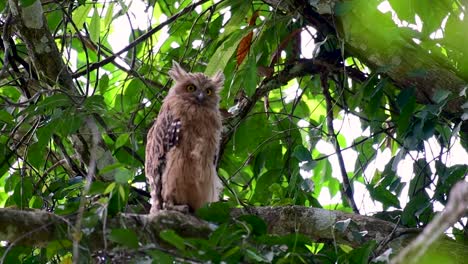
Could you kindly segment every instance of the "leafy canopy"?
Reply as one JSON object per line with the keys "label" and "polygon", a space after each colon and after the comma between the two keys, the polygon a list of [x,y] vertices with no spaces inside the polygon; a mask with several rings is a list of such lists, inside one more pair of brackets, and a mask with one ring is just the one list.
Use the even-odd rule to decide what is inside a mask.
{"label": "leafy canopy", "polygon": [[[122,212],[147,213],[148,201],[143,165],[146,135],[171,84],[167,72],[174,59],[190,70],[210,74],[222,69],[226,77],[221,104],[225,127],[218,172],[227,185],[223,194],[223,202],[204,208],[197,213],[200,217],[218,224],[216,230],[207,239],[183,238],[170,229],[159,233],[162,240],[176,249],[178,253],[152,248],[143,251],[157,263],[171,263],[174,257],[226,263],[249,262],[356,263],[369,260],[377,244],[369,243],[353,249],[338,243],[319,243],[299,234],[276,236],[268,234],[264,221],[256,216],[246,216],[233,222],[229,220],[229,208],[247,205],[256,206],[299,205],[353,211],[353,201],[361,213],[382,210],[381,217],[408,227],[423,227],[435,215],[435,205],[445,205],[450,187],[468,174],[466,132],[461,131],[461,117],[446,113],[446,109],[453,100],[466,99],[466,95],[438,87],[428,102],[421,101],[411,81],[430,73],[427,67],[399,74],[408,80],[407,86],[392,75],[392,58],[427,55],[467,83],[468,77],[466,18],[466,6],[451,0],[422,3],[415,0],[391,0],[386,2],[402,25],[421,24],[420,29],[400,25],[378,9],[379,1],[342,1],[331,9],[338,24],[336,30],[324,31],[326,23],[319,8],[307,7],[297,14],[272,1],[93,1],[41,1],[48,28],[74,82],[72,89],[41,74],[41,65],[33,65],[26,41],[6,17],[11,9],[1,1],[2,23],[14,29],[2,42],[9,43],[8,54],[2,48],[3,67],[0,86],[0,202],[3,207],[40,209],[65,216],[78,212],[81,199],[86,198],[82,229],[83,239],[107,220]],[[50,242],[44,250],[22,246],[2,247],[5,262],[66,262],[71,259],[71,241]],[[106,240],[129,249],[139,248],[138,237],[132,231],[123,228],[111,230]],[[86,129],[90,119],[96,121],[102,149],[92,155],[91,130]],[[86,191],[85,184],[90,161],[97,159],[97,169],[90,188]],[[453,228],[454,240],[466,240],[466,229]],[[455,150],[466,164],[448,163]],[[34,1],[20,0],[21,8],[33,7]],[[322,24],[311,25],[308,16],[315,16]],[[368,54],[360,52],[355,42],[366,46]],[[398,48],[402,44],[409,46],[414,53]],[[306,40],[323,44],[315,49]]]}

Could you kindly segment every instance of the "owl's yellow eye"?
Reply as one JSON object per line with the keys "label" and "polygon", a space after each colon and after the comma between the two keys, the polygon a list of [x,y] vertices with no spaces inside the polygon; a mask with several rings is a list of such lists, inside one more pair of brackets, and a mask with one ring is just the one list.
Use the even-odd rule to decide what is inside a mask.
{"label": "owl's yellow eye", "polygon": [[213,90],[211,88],[207,88],[209,89],[206,89],[206,94],[210,96],[213,94]]}
{"label": "owl's yellow eye", "polygon": [[192,92],[193,92],[197,89],[196,88],[193,84],[188,84],[186,87],[187,91]]}

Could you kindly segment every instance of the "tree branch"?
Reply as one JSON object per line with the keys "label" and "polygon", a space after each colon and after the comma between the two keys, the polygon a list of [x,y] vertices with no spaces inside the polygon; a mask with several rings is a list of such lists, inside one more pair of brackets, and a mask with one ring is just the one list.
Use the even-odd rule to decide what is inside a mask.
{"label": "tree branch", "polygon": [[[255,215],[263,219],[267,226],[269,234],[277,235],[300,234],[318,242],[335,242],[357,247],[368,241],[373,240],[380,242],[392,234],[394,239],[407,239],[406,234],[415,233],[414,229],[398,227],[395,224],[371,217],[346,213],[339,211],[331,211],[319,208],[313,208],[298,206],[281,206],[277,207],[264,207],[238,208],[231,210],[231,218],[236,219],[243,215]],[[0,209],[0,224],[5,232],[0,232],[0,240],[12,242],[16,245],[44,246],[53,240],[72,240],[73,231],[72,222],[75,216],[65,218],[43,211],[23,211],[12,209]],[[158,235],[162,230],[171,229],[183,237],[207,238],[213,230],[214,226],[191,215],[186,215],[176,211],[161,211],[154,215],[143,215],[125,214],[109,219],[106,225],[106,229],[120,228],[124,226],[134,232],[139,237],[139,241],[144,244],[158,242]],[[94,251],[103,248],[103,236],[101,228],[97,228],[86,238],[91,244],[90,249]],[[335,228],[337,222],[349,220],[353,223],[343,230]],[[356,237],[355,233],[364,231],[368,233],[364,236]]]}

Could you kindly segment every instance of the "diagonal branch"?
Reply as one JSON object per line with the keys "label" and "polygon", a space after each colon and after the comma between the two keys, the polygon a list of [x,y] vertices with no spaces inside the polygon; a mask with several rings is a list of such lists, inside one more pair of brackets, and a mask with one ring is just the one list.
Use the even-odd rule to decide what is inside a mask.
{"label": "diagonal branch", "polygon": [[180,17],[194,10],[198,6],[208,1],[209,0],[201,0],[188,6],[179,12],[172,16],[162,23],[155,27],[151,29],[146,33],[142,35],[136,39],[127,46],[121,50],[115,53],[101,61],[96,63],[91,64],[90,66],[83,70],[79,72],[73,74],[73,77],[76,78],[84,75],[91,71],[95,70],[111,62],[117,58],[117,57],[133,48],[142,42],[146,40],[156,33],[164,27],[170,24],[176,20]]}
{"label": "diagonal branch", "polygon": [[231,116],[225,118],[223,122],[227,132],[224,133],[222,138],[220,156],[221,156],[225,146],[229,141],[235,128],[250,112],[258,101],[271,91],[277,89],[282,86],[287,84],[291,79],[309,76],[320,73],[323,69],[327,69],[329,72],[338,73],[345,71],[347,76],[358,82],[364,82],[367,78],[364,74],[351,67],[344,67],[325,60],[311,59],[301,59],[295,64],[286,68],[273,76],[265,78],[257,88],[254,94],[249,98],[244,96],[238,100],[238,111]]}

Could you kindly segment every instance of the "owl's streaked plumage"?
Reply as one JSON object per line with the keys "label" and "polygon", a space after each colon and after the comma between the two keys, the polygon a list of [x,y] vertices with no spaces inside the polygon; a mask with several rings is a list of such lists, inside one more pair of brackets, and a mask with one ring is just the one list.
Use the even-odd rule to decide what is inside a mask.
{"label": "owl's streaked plumage", "polygon": [[221,117],[219,109],[219,92],[222,88],[224,77],[221,71],[211,78],[201,73],[187,73],[178,63],[174,62],[169,74],[175,83],[164,100],[157,118],[147,136],[145,171],[146,176],[150,185],[152,206],[150,214],[164,208],[171,209],[177,206],[187,206],[193,211],[201,207],[204,203],[217,201],[222,186],[216,172],[216,165],[222,125]]}

